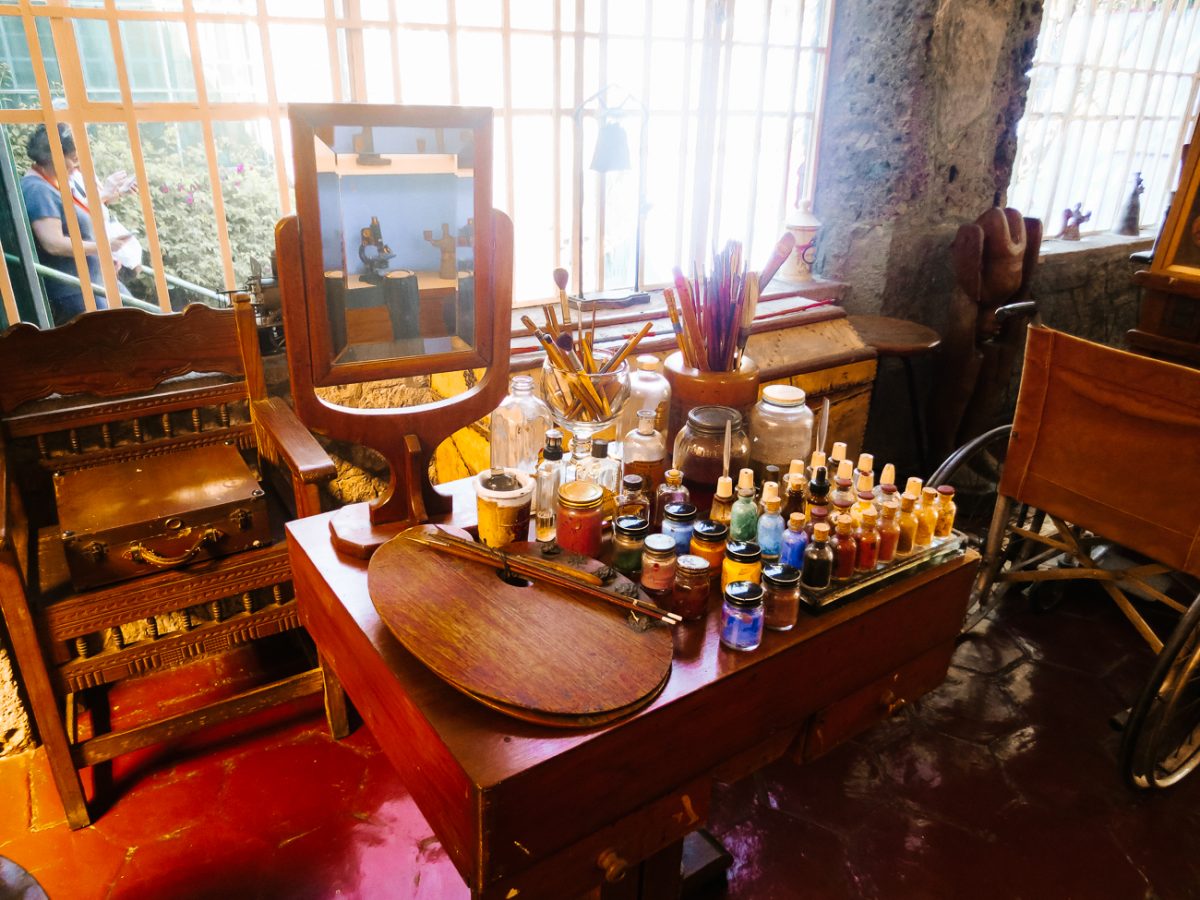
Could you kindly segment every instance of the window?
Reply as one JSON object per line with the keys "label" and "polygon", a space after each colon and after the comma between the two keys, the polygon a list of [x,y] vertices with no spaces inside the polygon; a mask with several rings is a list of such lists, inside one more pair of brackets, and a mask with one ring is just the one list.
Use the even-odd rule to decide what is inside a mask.
{"label": "window", "polygon": [[[45,5],[0,0],[0,116],[20,176],[24,169],[24,140],[37,123],[63,121],[73,126],[83,170],[101,180],[117,167],[136,175],[142,190],[110,207],[146,248],[145,272],[127,284],[134,297],[164,309],[196,295],[243,284],[252,258],[265,261],[273,245],[272,221],[292,208],[287,102],[345,101],[485,105],[496,109],[494,203],[513,218],[516,231],[515,301],[542,302],[553,296],[552,269],[564,266],[586,291],[667,283],[673,267],[704,259],[713,243],[741,239],[748,260],[764,259],[779,236],[791,203],[812,194],[833,0],[354,0],[63,0]],[[623,133],[629,152],[606,172],[591,168],[595,145],[604,125]]]}
{"label": "window", "polygon": [[1047,236],[1061,232],[1063,211],[1079,203],[1093,215],[1081,230],[1107,231],[1115,228],[1139,171],[1146,188],[1140,199],[1141,223],[1155,234],[1177,180],[1183,143],[1191,132],[1200,102],[1200,4],[1187,0],[1047,0],[1045,7],[1025,113],[1018,129],[1018,153],[1008,194],[1008,204],[1043,220]]}

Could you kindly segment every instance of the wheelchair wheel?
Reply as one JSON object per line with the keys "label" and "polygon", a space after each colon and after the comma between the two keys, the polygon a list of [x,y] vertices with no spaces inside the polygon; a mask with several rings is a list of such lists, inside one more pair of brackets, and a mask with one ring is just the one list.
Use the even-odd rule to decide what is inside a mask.
{"label": "wheelchair wheel", "polygon": [[933,488],[946,484],[954,486],[957,511],[955,527],[965,535],[968,546],[980,552],[984,558],[973,584],[962,631],[966,633],[976,626],[1016,585],[995,582],[997,574],[1023,559],[1029,549],[1024,541],[1012,534],[1009,529],[1012,525],[1027,524],[1037,513],[1024,506],[999,495],[999,482],[1012,425],[1003,425],[981,435],[951,454],[927,481]]}
{"label": "wheelchair wheel", "polygon": [[1121,746],[1120,764],[1126,780],[1134,787],[1146,789],[1169,787],[1186,777],[1200,761],[1200,597],[1197,597],[1180,621],[1157,657],[1149,680],[1133,709],[1126,724]]}

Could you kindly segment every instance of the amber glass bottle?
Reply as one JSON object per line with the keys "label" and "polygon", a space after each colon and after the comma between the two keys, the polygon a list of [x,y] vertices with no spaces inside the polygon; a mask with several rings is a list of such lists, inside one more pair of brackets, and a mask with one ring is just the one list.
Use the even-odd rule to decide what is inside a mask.
{"label": "amber glass bottle", "polygon": [[835,561],[833,577],[836,581],[847,581],[853,576],[857,561],[857,542],[853,533],[853,521],[849,515],[842,515],[836,519],[836,532],[831,541]]}

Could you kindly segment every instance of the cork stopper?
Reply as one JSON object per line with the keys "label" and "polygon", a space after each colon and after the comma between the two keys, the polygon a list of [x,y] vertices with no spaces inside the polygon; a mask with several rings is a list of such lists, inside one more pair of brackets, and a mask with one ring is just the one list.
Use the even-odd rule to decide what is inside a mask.
{"label": "cork stopper", "polygon": [[861,495],[862,493],[871,491],[873,487],[873,480],[869,472],[861,470],[856,487],[857,492]]}
{"label": "cork stopper", "polygon": [[793,531],[800,531],[804,529],[805,521],[804,515],[798,512],[794,512],[789,516],[788,523],[788,528]]}
{"label": "cork stopper", "polygon": [[824,522],[819,522],[814,525],[813,532],[813,537],[814,541],[825,542],[829,540],[829,532],[830,530],[828,524]]}
{"label": "cork stopper", "polygon": [[[780,499],[777,494],[776,495],[764,498],[763,503],[766,512],[770,514],[778,514],[780,510],[782,501]],[[775,483],[767,483],[771,484]]]}
{"label": "cork stopper", "polygon": [[937,495],[938,493],[936,488],[930,487],[925,487],[922,489],[921,498],[923,503],[931,504],[936,501]]}
{"label": "cork stopper", "polygon": [[843,458],[839,463],[836,475],[836,479],[845,479],[850,480],[853,476],[853,465],[851,461]]}
{"label": "cork stopper", "polygon": [[681,470],[672,468],[667,470],[664,477],[667,484],[674,487],[680,486],[682,483],[682,478],[683,474]]}
{"label": "cork stopper", "polygon": [[732,479],[728,476],[720,476],[717,482],[716,497],[723,499],[731,498],[733,494],[732,486],[733,484]]}
{"label": "cork stopper", "polygon": [[753,470],[748,468],[744,468],[739,471],[738,486],[738,490],[747,489],[754,491],[755,487],[755,482]]}
{"label": "cork stopper", "polygon": [[917,501],[917,496],[907,491],[902,495],[901,502],[901,511],[911,511]]}
{"label": "cork stopper", "polygon": [[869,506],[862,511],[861,516],[863,523],[874,526],[877,520],[878,512],[874,506]]}
{"label": "cork stopper", "polygon": [[777,482],[773,481],[767,481],[763,484],[762,495],[762,502],[765,504],[772,500],[779,501],[779,486]]}
{"label": "cork stopper", "polygon": [[810,465],[815,474],[817,468],[826,466],[826,456],[823,450],[814,450],[811,456]]}
{"label": "cork stopper", "polygon": [[942,485],[937,488],[937,493],[947,499],[952,499],[956,492],[955,488],[950,485]]}
{"label": "cork stopper", "polygon": [[900,510],[900,502],[896,500],[887,500],[882,507],[882,515],[885,520],[888,519],[894,518]]}
{"label": "cork stopper", "polygon": [[865,452],[860,454],[858,461],[857,468],[860,472],[869,472],[873,470],[873,455]]}
{"label": "cork stopper", "polygon": [[793,459],[790,461],[788,475],[789,477],[799,475],[803,475],[804,471],[804,462],[800,459]]}
{"label": "cork stopper", "polygon": [[847,515],[839,515],[836,520],[836,530],[839,535],[847,535],[852,532],[853,524],[853,520],[851,516]]}
{"label": "cork stopper", "polygon": [[829,455],[829,460],[836,460],[840,461],[846,457],[847,446],[845,442],[835,442]]}
{"label": "cork stopper", "polygon": [[883,468],[879,481],[880,485],[895,485],[895,467],[893,463],[888,463]]}
{"label": "cork stopper", "polygon": [[915,498],[919,496],[923,485],[923,480],[915,476],[908,478],[905,489],[905,493],[912,494]]}

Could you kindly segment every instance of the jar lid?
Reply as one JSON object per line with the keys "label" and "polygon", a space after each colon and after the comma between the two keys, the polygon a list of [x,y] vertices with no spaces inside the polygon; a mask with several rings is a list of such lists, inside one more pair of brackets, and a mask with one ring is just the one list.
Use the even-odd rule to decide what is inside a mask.
{"label": "jar lid", "polygon": [[763,580],[774,586],[785,587],[791,587],[799,584],[800,570],[790,565],[775,564],[764,567],[762,574]]}
{"label": "jar lid", "polygon": [[649,524],[647,520],[639,516],[628,515],[617,517],[614,522],[614,529],[619,533],[631,536],[643,536],[648,532]]}
{"label": "jar lid", "polygon": [[827,519],[829,515],[829,508],[823,505],[820,505],[809,508],[810,515],[813,520],[823,519]]}
{"label": "jar lid", "polygon": [[674,554],[676,547],[676,543],[673,537],[660,533],[655,533],[647,536],[645,540],[644,549],[654,552]]}
{"label": "jar lid", "polygon": [[956,491],[954,487],[950,485],[942,485],[937,487],[937,492],[942,495],[951,498],[955,495]]}
{"label": "jar lid", "polygon": [[772,384],[762,389],[762,399],[772,405],[784,407],[796,407],[805,403],[806,395],[803,389],[794,386],[782,384]]}
{"label": "jar lid", "polygon": [[481,486],[486,490],[498,493],[508,493],[520,491],[524,486],[515,470],[498,467],[481,473],[479,477]]}
{"label": "jar lid", "polygon": [[677,568],[697,575],[706,573],[709,567],[708,562],[701,557],[694,555],[688,554],[678,557],[677,562]]}
{"label": "jar lid", "polygon": [[605,459],[609,456],[609,440],[598,438],[593,440],[591,450],[591,454],[592,458]]}
{"label": "jar lid", "polygon": [[693,536],[703,541],[718,542],[726,540],[729,532],[728,526],[723,523],[708,519],[696,522],[693,531]]}
{"label": "jar lid", "polygon": [[599,508],[603,498],[603,492],[599,485],[585,481],[572,481],[559,487],[559,501],[562,506],[572,509],[582,509]]}
{"label": "jar lid", "polygon": [[732,605],[741,608],[752,609],[762,605],[764,592],[761,585],[748,581],[737,581],[729,583],[724,591],[725,600]]}
{"label": "jar lid", "polygon": [[735,541],[726,545],[726,556],[733,561],[751,563],[758,562],[761,558],[761,546],[755,542],[749,541]]}
{"label": "jar lid", "polygon": [[742,417],[739,411],[731,407],[714,405],[694,407],[687,415],[687,424],[692,430],[705,433],[723,435],[728,421],[732,432],[742,428]]}
{"label": "jar lid", "polygon": [[641,491],[643,487],[643,480],[642,476],[634,474],[624,475],[622,481],[622,485],[625,490],[636,491]]}
{"label": "jar lid", "polygon": [[638,371],[662,371],[662,363],[659,358],[649,354],[642,354],[637,356],[636,361]]}
{"label": "jar lid", "polygon": [[668,503],[663,509],[664,517],[676,521],[689,521],[694,520],[697,510],[693,504],[685,502]]}

